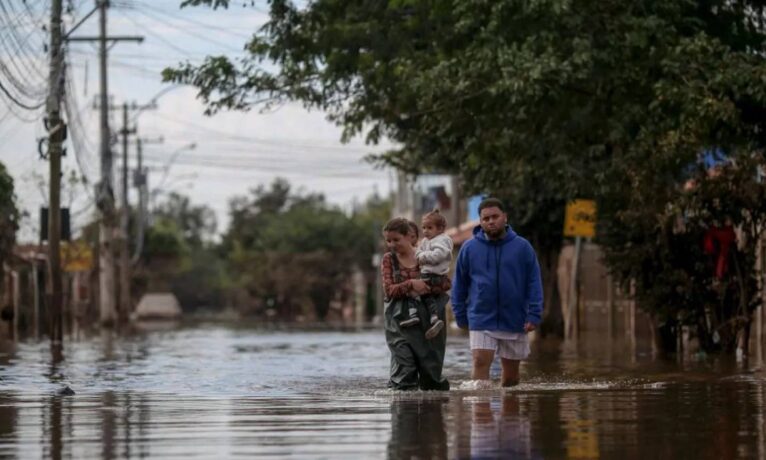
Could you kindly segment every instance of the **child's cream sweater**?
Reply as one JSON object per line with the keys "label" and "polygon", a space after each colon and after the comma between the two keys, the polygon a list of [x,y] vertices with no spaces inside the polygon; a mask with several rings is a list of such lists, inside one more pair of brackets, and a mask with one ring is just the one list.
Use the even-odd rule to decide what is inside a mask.
{"label": "child's cream sweater", "polygon": [[416,251],[416,257],[420,266],[421,273],[431,274],[446,275],[449,273],[450,265],[454,244],[452,238],[442,233],[430,239],[424,238],[420,243]]}

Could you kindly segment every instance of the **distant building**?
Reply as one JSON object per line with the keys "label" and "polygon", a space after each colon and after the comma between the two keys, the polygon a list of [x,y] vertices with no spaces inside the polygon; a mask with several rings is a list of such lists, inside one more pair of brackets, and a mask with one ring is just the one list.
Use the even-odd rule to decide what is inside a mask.
{"label": "distant building", "polygon": [[399,171],[397,175],[397,183],[393,193],[392,217],[404,217],[419,223],[424,214],[437,208],[446,218],[448,228],[459,226],[468,220],[478,219],[477,209],[479,197],[465,197],[462,193],[457,176],[440,174],[425,174],[411,177]]}

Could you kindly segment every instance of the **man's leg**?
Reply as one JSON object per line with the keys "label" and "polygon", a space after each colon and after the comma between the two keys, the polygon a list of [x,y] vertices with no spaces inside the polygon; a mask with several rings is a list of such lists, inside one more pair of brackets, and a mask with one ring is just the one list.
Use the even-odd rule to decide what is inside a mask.
{"label": "man's leg", "polygon": [[473,361],[472,380],[490,380],[490,368],[494,358],[495,351],[488,349],[472,349]]}
{"label": "man's leg", "polygon": [[501,358],[501,363],[502,373],[501,382],[503,387],[507,387],[514,386],[518,384],[520,380],[519,373],[519,369],[520,361],[505,358]]}

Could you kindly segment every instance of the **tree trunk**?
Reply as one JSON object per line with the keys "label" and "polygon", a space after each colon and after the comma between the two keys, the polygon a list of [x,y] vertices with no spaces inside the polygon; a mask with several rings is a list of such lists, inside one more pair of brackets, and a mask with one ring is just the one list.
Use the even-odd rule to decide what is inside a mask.
{"label": "tree trunk", "polygon": [[551,332],[563,338],[563,321],[560,298],[558,294],[557,286],[558,276],[557,271],[558,251],[551,251],[545,253],[540,261],[541,274],[543,282],[544,306],[543,316],[541,328],[541,335],[544,336]]}
{"label": "tree trunk", "polygon": [[677,352],[677,347],[680,331],[680,324],[674,320],[670,320],[662,323],[652,314],[650,323],[655,347],[659,351],[665,354]]}

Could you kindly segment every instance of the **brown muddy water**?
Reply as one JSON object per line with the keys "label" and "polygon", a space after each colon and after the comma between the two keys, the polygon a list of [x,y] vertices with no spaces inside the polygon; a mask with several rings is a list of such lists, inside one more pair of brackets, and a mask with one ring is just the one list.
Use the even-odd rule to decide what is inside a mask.
{"label": "brown muddy water", "polygon": [[[445,373],[454,387],[450,392],[397,393],[385,389],[389,358],[382,331],[290,331],[199,321],[156,330],[146,330],[124,335],[105,332],[66,339],[62,360],[53,359],[48,342],[30,340],[0,348],[0,458],[36,459],[133,458],[274,458],[341,459],[598,458],[642,459],[687,458],[766,458],[766,376],[761,363],[698,355],[664,358],[652,355],[648,344],[628,345],[599,334],[568,343],[550,339],[535,341],[530,359],[522,365],[524,383],[508,391],[496,386],[483,388],[470,380],[470,356],[466,338],[453,333],[448,342]],[[68,397],[56,394],[67,385],[77,393]]]}

